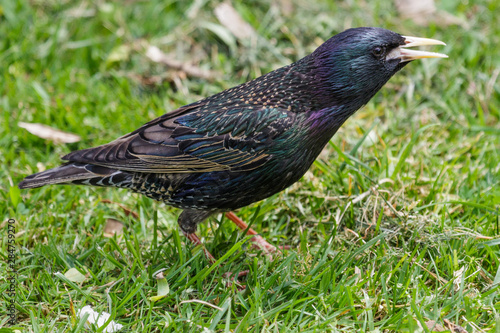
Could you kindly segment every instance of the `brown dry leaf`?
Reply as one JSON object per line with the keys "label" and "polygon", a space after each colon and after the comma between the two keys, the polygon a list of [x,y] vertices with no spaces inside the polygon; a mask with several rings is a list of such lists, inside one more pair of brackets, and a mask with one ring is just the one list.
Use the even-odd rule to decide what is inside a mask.
{"label": "brown dry leaf", "polygon": [[289,16],[293,14],[294,10],[294,6],[291,0],[279,0],[278,2],[281,13],[285,16]]}
{"label": "brown dry leaf", "polygon": [[146,48],[145,56],[154,62],[163,64],[173,69],[181,71],[190,76],[197,77],[208,80],[215,79],[216,73],[198,67],[188,63],[173,59],[169,56],[163,52],[156,46],[151,45]]}
{"label": "brown dry leaf", "polygon": [[447,319],[444,319],[444,322],[450,331],[456,333],[467,333],[467,330],[462,327],[451,322]]}
{"label": "brown dry leaf", "polygon": [[252,26],[242,19],[242,18],[239,14],[229,2],[225,2],[218,5],[214,10],[215,15],[221,24],[225,27],[235,36],[240,39],[247,39],[256,36],[256,33]]}
{"label": "brown dry leaf", "polygon": [[434,0],[422,0],[418,1],[410,0],[395,0],[395,4],[398,11],[403,18],[412,20],[419,25],[426,26],[430,22],[434,22],[445,26],[455,24],[464,26],[468,24],[461,19],[446,12],[437,10]]}
{"label": "brown dry leaf", "polygon": [[80,141],[82,139],[78,135],[62,131],[43,124],[35,123],[31,123],[19,122],[18,125],[19,127],[24,128],[29,132],[41,138],[59,143],[72,143]]}
{"label": "brown dry leaf", "polygon": [[436,12],[436,8],[434,0],[422,0],[418,1],[408,0],[396,0],[395,3],[398,11],[402,17],[412,19],[415,23],[424,25],[428,23],[430,17]]}
{"label": "brown dry leaf", "polygon": [[124,227],[123,223],[115,219],[109,218],[106,221],[106,225],[105,225],[103,234],[104,236],[109,238],[113,236],[114,234],[118,234],[118,235],[123,233],[123,229]]}
{"label": "brown dry leaf", "polygon": [[441,324],[436,323],[436,321],[432,320],[425,322],[426,325],[429,330],[432,330],[432,332],[440,332],[447,331],[446,327],[445,329]]}
{"label": "brown dry leaf", "polygon": [[394,208],[391,206],[390,208],[388,205],[384,205],[383,207],[384,215],[390,217],[395,217],[396,215],[394,211]]}

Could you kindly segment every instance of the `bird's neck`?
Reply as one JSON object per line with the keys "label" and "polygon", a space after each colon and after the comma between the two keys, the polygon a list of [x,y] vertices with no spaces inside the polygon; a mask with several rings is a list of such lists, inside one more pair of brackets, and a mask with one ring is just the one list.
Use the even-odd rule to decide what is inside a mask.
{"label": "bird's neck", "polygon": [[305,111],[305,123],[311,137],[321,149],[331,138],[349,117],[351,116],[374,96],[378,89],[367,92],[360,92],[357,88],[357,82],[350,82],[349,76],[344,73],[346,69],[342,67],[337,69],[334,64],[325,65],[324,61],[318,60],[318,57],[309,56],[294,64],[294,68],[295,76],[302,76],[303,80],[300,83],[302,86],[300,90],[303,97],[309,101],[310,108]]}
{"label": "bird's neck", "polygon": [[[345,116],[344,121],[357,110],[369,101],[380,87],[371,91],[359,91],[359,82],[350,78],[343,66],[337,66],[330,64],[325,65],[323,60],[310,55],[295,63],[272,72],[258,79],[268,84],[266,88],[267,94],[276,97],[275,91],[280,92],[281,107],[290,106],[292,111],[296,113],[309,112],[319,112],[323,115],[331,115],[336,117]],[[362,80],[367,78],[356,78]],[[381,82],[381,86],[386,82]]]}

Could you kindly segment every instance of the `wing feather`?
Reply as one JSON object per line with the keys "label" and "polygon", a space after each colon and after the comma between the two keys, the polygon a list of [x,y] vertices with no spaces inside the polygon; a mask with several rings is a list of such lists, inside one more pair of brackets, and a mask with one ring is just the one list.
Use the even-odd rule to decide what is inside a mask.
{"label": "wing feather", "polygon": [[105,145],[73,152],[63,157],[64,160],[91,164],[129,171],[159,173],[177,173],[210,172],[228,170],[249,170],[259,167],[272,158],[268,148],[292,126],[296,114],[277,108],[228,108],[215,112],[201,103],[181,108],[158,118],[146,124],[137,130]]}

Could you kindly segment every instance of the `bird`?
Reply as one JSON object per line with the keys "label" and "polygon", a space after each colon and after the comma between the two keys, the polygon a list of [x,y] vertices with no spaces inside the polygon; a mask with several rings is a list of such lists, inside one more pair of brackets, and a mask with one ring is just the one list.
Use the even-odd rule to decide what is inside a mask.
{"label": "bird", "polygon": [[[447,45],[440,40],[405,36],[379,27],[360,27],[346,30],[330,38],[309,55],[291,64],[270,72],[260,77],[172,111],[148,122],[136,130],[104,145],[72,152],[62,157],[65,163],[55,168],[28,176],[17,185],[22,189],[33,188],[54,184],[65,184],[123,188],[146,196],[182,210],[178,218],[178,225],[183,234],[195,244],[202,244],[196,235],[197,225],[213,214],[223,212],[239,227],[255,237],[251,239],[267,251],[275,248],[235,215],[232,211],[264,199],[287,188],[299,180],[311,166],[324,147],[347,119],[370,100],[392,76],[413,60],[427,58],[447,58],[446,54],[410,49],[417,46]],[[207,256],[214,261],[213,257],[206,251]]]}

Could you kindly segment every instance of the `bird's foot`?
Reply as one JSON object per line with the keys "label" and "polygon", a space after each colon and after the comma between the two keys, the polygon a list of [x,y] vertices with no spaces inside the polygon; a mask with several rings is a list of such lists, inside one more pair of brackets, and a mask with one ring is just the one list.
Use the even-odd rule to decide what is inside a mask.
{"label": "bird's foot", "polygon": [[213,265],[216,261],[215,257],[206,249],[204,245],[195,233],[185,233],[183,232],[186,238],[187,238],[196,246],[201,246],[206,257],[209,261]]}
{"label": "bird's foot", "polygon": [[237,274],[233,274],[232,272],[228,272],[222,275],[226,278],[228,278],[231,280],[226,283],[226,287],[230,288],[233,284],[234,283],[239,291],[242,291],[246,289],[246,286],[244,286],[237,280],[241,277],[248,275],[249,271],[250,270],[246,270],[242,271]]}
{"label": "bird's foot", "polygon": [[261,236],[257,232],[251,228],[249,228],[247,224],[232,212],[225,212],[225,216],[238,226],[242,230],[247,230],[247,235],[255,236],[250,239],[250,241],[253,242],[255,247],[264,250],[268,254],[276,253],[279,249],[283,250],[284,249],[289,249],[291,246],[281,246],[277,247],[269,243]]}
{"label": "bird's foot", "polygon": [[262,236],[258,235],[257,235],[253,237],[249,240],[253,243],[253,247],[257,249],[260,249],[269,254],[276,253],[278,250],[278,248],[271,244],[266,241]]}

